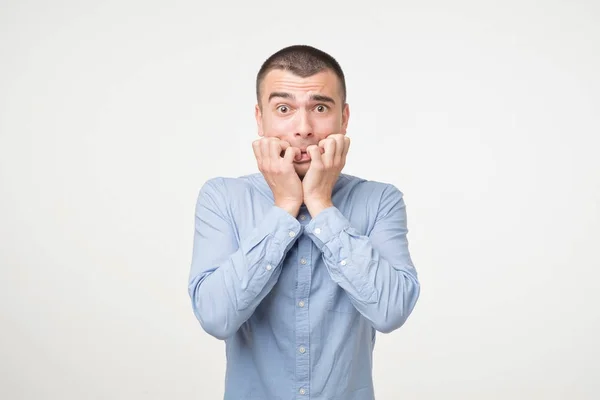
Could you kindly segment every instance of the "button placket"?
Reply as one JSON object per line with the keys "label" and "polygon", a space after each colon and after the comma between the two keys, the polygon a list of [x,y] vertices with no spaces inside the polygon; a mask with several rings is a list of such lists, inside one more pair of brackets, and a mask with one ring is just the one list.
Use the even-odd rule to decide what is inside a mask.
{"label": "button placket", "polygon": [[310,293],[312,274],[311,268],[307,268],[311,263],[313,241],[308,236],[304,235],[298,238],[297,257],[296,262],[298,266],[296,273],[297,275],[297,283],[295,293],[296,300],[295,337],[296,353],[295,362],[296,366],[295,371],[295,379],[299,394],[304,395],[308,394],[310,371],[310,330],[308,302]]}

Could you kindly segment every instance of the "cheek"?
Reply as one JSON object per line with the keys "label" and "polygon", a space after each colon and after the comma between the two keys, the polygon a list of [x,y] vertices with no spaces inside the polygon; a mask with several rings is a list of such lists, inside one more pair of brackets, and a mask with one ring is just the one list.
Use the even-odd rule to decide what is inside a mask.
{"label": "cheek", "polygon": [[335,117],[329,118],[324,118],[316,120],[313,124],[314,133],[319,139],[319,140],[323,139],[332,134],[340,133],[342,127],[341,120]]}
{"label": "cheek", "polygon": [[263,129],[266,135],[271,136],[279,136],[284,135],[288,133],[294,129],[294,124],[292,119],[285,119],[279,118],[267,117],[263,119]]}

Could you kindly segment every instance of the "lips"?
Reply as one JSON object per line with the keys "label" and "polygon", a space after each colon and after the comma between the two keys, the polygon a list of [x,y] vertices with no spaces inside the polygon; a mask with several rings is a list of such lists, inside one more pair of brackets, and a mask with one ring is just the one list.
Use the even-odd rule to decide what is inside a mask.
{"label": "lips", "polygon": [[[307,147],[309,146],[302,147],[292,146],[298,148],[301,152],[300,156],[296,156],[294,159],[295,164],[296,163],[302,163],[307,162],[311,160],[310,156],[307,152]],[[286,151],[282,151],[280,155],[282,157],[284,157]]]}
{"label": "lips", "polygon": [[301,163],[305,162],[310,161],[310,155],[305,151],[303,151],[302,150],[300,159],[297,158],[293,161],[300,163]]}

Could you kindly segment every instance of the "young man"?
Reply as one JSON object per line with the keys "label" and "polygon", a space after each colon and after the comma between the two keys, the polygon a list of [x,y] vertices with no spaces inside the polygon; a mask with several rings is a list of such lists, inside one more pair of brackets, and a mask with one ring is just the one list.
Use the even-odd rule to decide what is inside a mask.
{"label": "young man", "polygon": [[227,365],[225,400],[318,399],[368,400],[374,398],[372,375],[372,356],[376,332],[390,332],[400,327],[412,311],[419,295],[420,285],[408,251],[406,213],[402,193],[392,185],[362,179],[342,173],[350,143],[346,133],[349,116],[344,75],[338,63],[328,54],[309,46],[291,46],[278,51],[266,60],[257,75],[257,104],[255,110],[259,139],[252,144],[260,173],[234,178],[213,178],[202,185],[196,206],[194,243],[189,288],[193,311],[206,332],[226,342]]}

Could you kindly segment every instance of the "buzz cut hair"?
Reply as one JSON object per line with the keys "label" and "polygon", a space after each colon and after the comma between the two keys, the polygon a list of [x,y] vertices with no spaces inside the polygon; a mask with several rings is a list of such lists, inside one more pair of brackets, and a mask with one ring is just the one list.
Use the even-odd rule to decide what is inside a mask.
{"label": "buzz cut hair", "polygon": [[323,51],[308,45],[292,45],[279,50],[264,61],[257,75],[256,82],[256,90],[257,102],[261,108],[261,85],[265,77],[270,71],[278,69],[288,71],[300,77],[304,78],[309,77],[323,71],[329,70],[333,72],[338,78],[340,85],[342,101],[342,105],[346,103],[346,88],[345,77],[342,69],[338,62],[330,55]]}

